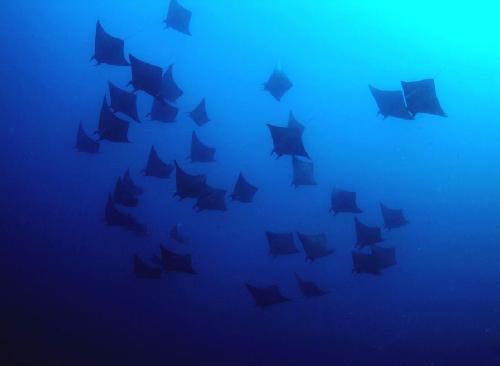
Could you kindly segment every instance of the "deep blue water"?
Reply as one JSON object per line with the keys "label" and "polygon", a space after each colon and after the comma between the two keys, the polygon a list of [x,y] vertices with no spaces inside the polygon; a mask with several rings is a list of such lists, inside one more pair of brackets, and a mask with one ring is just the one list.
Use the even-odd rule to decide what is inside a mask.
{"label": "deep blue water", "polygon": [[[375,2],[182,0],[193,13],[192,38],[162,27],[169,1],[3,1],[0,19],[0,100],[1,284],[0,351],[6,365],[135,365],[148,363],[179,365],[500,365],[500,251],[499,198],[498,51],[495,45],[494,9],[480,1],[475,8],[449,2],[434,5],[426,1],[415,7],[394,2]],[[98,18],[109,33],[125,39],[125,51],[164,68],[174,62],[176,79],[186,94],[176,103],[181,111],[176,124],[131,124],[129,144],[102,142],[100,155],[78,153],[73,148],[79,120],[87,131],[94,131],[108,80],[124,88],[130,79],[130,69],[89,63]],[[384,245],[396,247],[398,264],[377,276],[352,273],[351,253],[355,240],[353,215],[329,215],[330,194],[334,186],[356,191],[364,223],[382,225],[378,202],[405,209],[410,225],[384,234]],[[251,205],[228,201],[228,212],[193,212],[193,201],[172,199],[175,182],[141,176],[152,143],[166,161],[178,160],[190,172],[207,173],[210,185],[231,190],[240,171],[260,189]],[[367,84],[398,90],[400,81],[435,77],[438,95],[449,118],[420,115],[413,121],[380,118]],[[317,186],[292,188],[290,157],[271,158],[272,143],[266,123],[285,125],[290,109],[306,127],[303,140],[314,163]],[[129,210],[149,227],[145,238],[104,224],[104,203],[116,180],[128,167],[145,192],[138,208]],[[269,257],[264,231],[325,232],[336,253],[309,264],[302,254],[279,258]],[[160,242],[182,253],[191,253],[198,275],[166,274],[160,281],[137,280],[132,273],[132,255],[137,253],[146,258],[158,252]],[[279,284],[284,294],[294,301],[264,309],[257,308],[244,286],[246,282],[261,286]],[[217,150],[215,164],[190,164],[187,159],[192,130]],[[280,66],[295,84],[279,103],[261,87],[274,68]],[[293,275],[295,271],[332,292],[318,299],[302,299]],[[211,122],[198,128],[186,114],[205,96]],[[180,221],[192,239],[186,247],[168,240],[169,227]],[[138,92],[140,116],[147,114],[152,98]]]}

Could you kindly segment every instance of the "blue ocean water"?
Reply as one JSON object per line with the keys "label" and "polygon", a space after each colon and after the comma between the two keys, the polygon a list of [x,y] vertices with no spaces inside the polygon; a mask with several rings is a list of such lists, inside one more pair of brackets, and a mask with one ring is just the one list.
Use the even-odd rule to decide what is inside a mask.
{"label": "blue ocean water", "polygon": [[[424,1],[414,5],[398,2],[182,0],[193,13],[190,37],[163,27],[168,1],[3,1],[0,15],[1,151],[0,267],[2,271],[0,350],[5,365],[135,365],[148,363],[182,365],[500,365],[499,196],[498,92],[500,51],[496,45],[495,3],[479,1],[473,4]],[[74,146],[79,121],[89,133],[95,129],[108,80],[123,88],[130,80],[130,69],[91,63],[97,19],[112,35],[125,39],[125,51],[164,68],[174,63],[176,80],[186,94],[176,103],[181,112],[176,124],[146,122],[130,125],[130,145],[102,142],[100,155],[76,153]],[[384,245],[396,247],[398,264],[377,276],[352,273],[351,253],[355,242],[353,215],[331,215],[330,194],[334,187],[357,191],[362,222],[382,226],[379,203],[403,208],[411,224],[384,234]],[[172,198],[176,181],[147,178],[141,174],[152,144],[166,161],[178,160],[189,172],[207,174],[209,185],[231,190],[240,172],[260,189],[251,205],[228,201],[227,212],[193,212],[193,201]],[[398,90],[401,80],[417,80],[435,77],[438,95],[448,118],[418,114],[414,122],[380,117],[367,85]],[[317,186],[293,188],[290,158],[271,158],[272,141],[265,123],[285,125],[290,109],[306,127],[303,138],[314,165]],[[149,227],[144,238],[104,224],[104,206],[117,178],[128,168],[145,192],[137,208],[129,210]],[[336,253],[311,263],[305,263],[303,253],[277,258],[270,257],[264,231],[325,233]],[[158,281],[137,280],[132,273],[132,255],[148,258],[157,253],[160,243],[192,256],[198,275],[168,274]],[[290,302],[259,310],[243,285],[248,282],[258,286],[278,284]],[[187,158],[193,129],[208,144],[217,148],[216,163],[189,163]],[[261,86],[277,66],[292,79],[294,86],[278,103]],[[303,299],[292,273],[296,272],[331,292],[318,299]],[[205,96],[211,122],[198,128],[186,114]],[[182,223],[192,242],[184,246],[171,242],[167,233],[174,223]],[[147,115],[152,97],[137,93],[140,117]]]}

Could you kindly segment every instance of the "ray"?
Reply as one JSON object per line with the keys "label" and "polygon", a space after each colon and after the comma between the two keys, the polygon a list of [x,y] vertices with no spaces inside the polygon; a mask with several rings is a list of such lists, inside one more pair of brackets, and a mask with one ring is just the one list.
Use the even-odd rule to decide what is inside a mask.
{"label": "ray", "polygon": [[175,167],[171,164],[168,164],[162,161],[157,152],[154,146],[152,146],[149,154],[147,163],[144,172],[145,176],[167,179],[165,178],[169,178]]}

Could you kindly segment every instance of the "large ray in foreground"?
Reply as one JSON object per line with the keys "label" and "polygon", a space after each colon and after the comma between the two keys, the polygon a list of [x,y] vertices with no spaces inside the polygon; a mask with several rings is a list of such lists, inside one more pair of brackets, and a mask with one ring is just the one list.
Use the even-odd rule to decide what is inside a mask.
{"label": "large ray in foreground", "polygon": [[154,97],[155,98],[162,99],[162,75],[163,71],[161,67],[150,64],[139,59],[130,54],[129,57],[131,63],[132,77],[130,83],[133,87],[134,91],[141,90]]}
{"label": "large ray in foreground", "polygon": [[248,203],[252,202],[254,196],[258,189],[258,188],[249,183],[240,172],[232,194],[230,196],[232,200],[236,200],[241,202]]}
{"label": "large ray in foreground", "polygon": [[402,91],[387,91],[378,89],[370,85],[369,86],[371,93],[375,100],[379,110],[379,114],[385,118],[392,117],[409,120],[413,119],[413,115],[407,109],[403,95]]}
{"label": "large ray in foreground", "polygon": [[281,127],[269,124],[267,124],[270,131],[273,142],[273,148],[272,153],[276,154],[278,158],[284,155],[295,155],[304,157],[309,158],[309,156],[305,149],[302,139],[302,131],[296,128],[285,127]]}
{"label": "large ray in foreground", "polygon": [[430,114],[444,117],[448,116],[443,110],[438,99],[436,92],[435,83],[433,79],[426,79],[424,80],[408,82],[403,81],[401,82],[408,110],[414,115],[421,113]]}
{"label": "large ray in foreground", "polygon": [[181,33],[191,36],[190,25],[191,18],[193,13],[181,5],[179,3],[177,0],[171,0],[169,6],[165,22],[167,28],[171,28],[176,30]]}
{"label": "large ray in foreground", "polygon": [[277,285],[273,285],[266,287],[258,287],[248,284],[245,285],[245,286],[255,301],[256,306],[263,308],[273,305],[285,302],[290,301],[290,300],[282,295]]}
{"label": "large ray in foreground", "polygon": [[289,90],[293,87],[293,83],[290,80],[285,73],[277,69],[276,68],[269,78],[264,84],[264,89],[270,93],[277,101],[280,101],[285,94]]}
{"label": "large ray in foreground", "polygon": [[303,246],[304,250],[306,254],[306,260],[312,262],[317,259],[332,254],[335,250],[328,248],[327,238],[325,234],[323,233],[312,235],[308,235],[301,233],[297,233],[298,236]]}
{"label": "large ray in foreground", "polygon": [[106,32],[99,21],[97,21],[96,28],[95,41],[94,54],[91,59],[94,59],[98,64],[107,64],[117,66],[128,66],[129,64],[126,60],[124,54],[124,42],[123,40],[112,36]]}

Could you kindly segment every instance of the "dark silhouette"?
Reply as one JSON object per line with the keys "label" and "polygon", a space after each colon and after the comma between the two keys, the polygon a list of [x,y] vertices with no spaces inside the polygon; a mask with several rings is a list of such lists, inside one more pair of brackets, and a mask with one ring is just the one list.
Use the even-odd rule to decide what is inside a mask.
{"label": "dark silhouette", "polygon": [[295,155],[310,158],[304,147],[302,139],[302,131],[296,128],[284,127],[275,126],[267,123],[267,125],[270,131],[273,142],[273,147],[272,154],[276,154],[278,158],[284,155]]}
{"label": "dark silhouette", "polygon": [[175,81],[173,75],[173,65],[170,65],[167,69],[163,75],[162,82],[162,92],[163,96],[166,100],[170,102],[175,103],[179,97],[180,97],[184,94]]}
{"label": "dark silhouette", "polygon": [[172,28],[182,33],[187,35],[191,35],[190,29],[190,23],[192,15],[191,11],[188,10],[179,4],[177,0],[171,0],[168,10],[167,15],[165,22],[167,28]]}
{"label": "dark silhouette", "polygon": [[109,87],[110,99],[110,106],[114,113],[119,112],[123,113],[135,121],[140,122],[138,115],[137,108],[137,96],[134,94],[121,89],[117,87],[112,83],[108,82]]}
{"label": "dark silhouette", "polygon": [[267,287],[257,287],[247,284],[245,286],[255,301],[256,306],[263,308],[268,306],[285,302],[290,301],[290,300],[284,297],[279,290],[278,286],[274,285]]}
{"label": "dark silhouette", "polygon": [[414,119],[413,115],[407,109],[403,95],[402,91],[386,91],[378,89],[372,86],[369,86],[371,93],[375,100],[379,110],[378,113],[385,118],[389,117],[389,116],[402,119],[410,120]]}
{"label": "dark silhouette", "polygon": [[384,227],[390,230],[396,228],[402,227],[408,223],[401,209],[392,209],[388,207],[381,203],[380,206],[384,222]]}
{"label": "dark silhouette", "polygon": [[91,59],[96,61],[97,65],[106,64],[117,66],[129,66],[129,64],[125,58],[124,53],[124,40],[112,36],[106,32],[98,20],[96,26],[95,43],[94,54]]}
{"label": "dark silhouette", "polygon": [[159,178],[169,178],[175,167],[171,164],[168,164],[162,161],[158,155],[156,149],[152,146],[149,154],[148,159],[144,173],[147,176]]}
{"label": "dark silhouette", "polygon": [[277,101],[280,101],[287,91],[293,87],[292,83],[285,73],[276,69],[275,69],[269,78],[264,84],[264,89],[270,93]]}
{"label": "dark silhouette", "polygon": [[206,103],[205,98],[203,98],[200,103],[196,106],[196,108],[189,113],[190,116],[193,121],[199,126],[201,126],[209,122],[210,120],[207,114],[206,109]]}
{"label": "dark silhouette", "polygon": [[433,79],[426,79],[419,81],[407,82],[403,81],[401,82],[408,110],[414,115],[421,113],[436,115],[444,117],[448,116],[443,110],[438,99],[436,94],[435,83]]}
{"label": "dark silhouette", "polygon": [[179,167],[178,163],[175,160],[174,163],[176,170],[176,191],[173,196],[179,196],[181,200],[185,198],[198,198],[206,191],[207,187],[206,180],[207,180],[206,175],[201,174],[199,175],[192,175],[187,173]]}
{"label": "dark silhouette", "polygon": [[132,79],[129,84],[134,88],[134,91],[141,90],[154,97],[155,98],[162,100],[162,75],[163,71],[160,67],[150,64],[138,59],[131,54],[130,53],[129,58],[131,63]]}
{"label": "dark silhouette", "polygon": [[306,281],[301,278],[297,273],[295,273],[295,277],[297,281],[299,287],[304,297],[309,298],[322,296],[328,293],[328,292],[321,289],[313,282],[311,281]]}
{"label": "dark silhouette", "polygon": [[83,129],[81,121],[78,128],[76,143],[75,147],[78,151],[93,154],[95,154],[99,152],[99,148],[100,146],[99,142],[95,141],[88,136]]}
{"label": "dark silhouette", "polygon": [[232,200],[236,200],[241,202],[248,203],[252,202],[255,194],[258,190],[258,188],[249,183],[240,172],[232,194],[230,196]]}
{"label": "dark silhouette", "polygon": [[338,189],[334,189],[331,195],[331,206],[330,211],[336,215],[338,213],[359,213],[363,212],[358,208],[356,201],[356,194],[357,193]]}
{"label": "dark silhouette", "polygon": [[317,259],[323,257],[327,256],[333,253],[335,250],[328,248],[327,238],[324,233],[313,235],[309,235],[298,233],[297,234],[303,246],[306,256],[306,260],[312,262]]}
{"label": "dark silhouette", "polygon": [[202,143],[199,139],[193,130],[192,136],[190,158],[192,162],[211,162],[215,161],[215,155],[216,149],[208,146]]}
{"label": "dark silhouette", "polygon": [[270,254],[274,256],[283,255],[294,254],[299,252],[294,243],[293,233],[277,233],[266,231],[266,235],[269,246]]}
{"label": "dark silhouette", "polygon": [[112,142],[127,143],[129,142],[128,137],[129,122],[128,122],[117,117],[110,109],[107,103],[106,97],[104,97],[100,113],[98,128],[96,132],[99,136],[99,140],[107,140]]}
{"label": "dark silhouette", "polygon": [[356,246],[361,247],[370,246],[374,244],[378,243],[382,241],[381,230],[379,227],[371,227],[364,224],[359,221],[357,217],[354,218],[356,235],[357,239]]}

